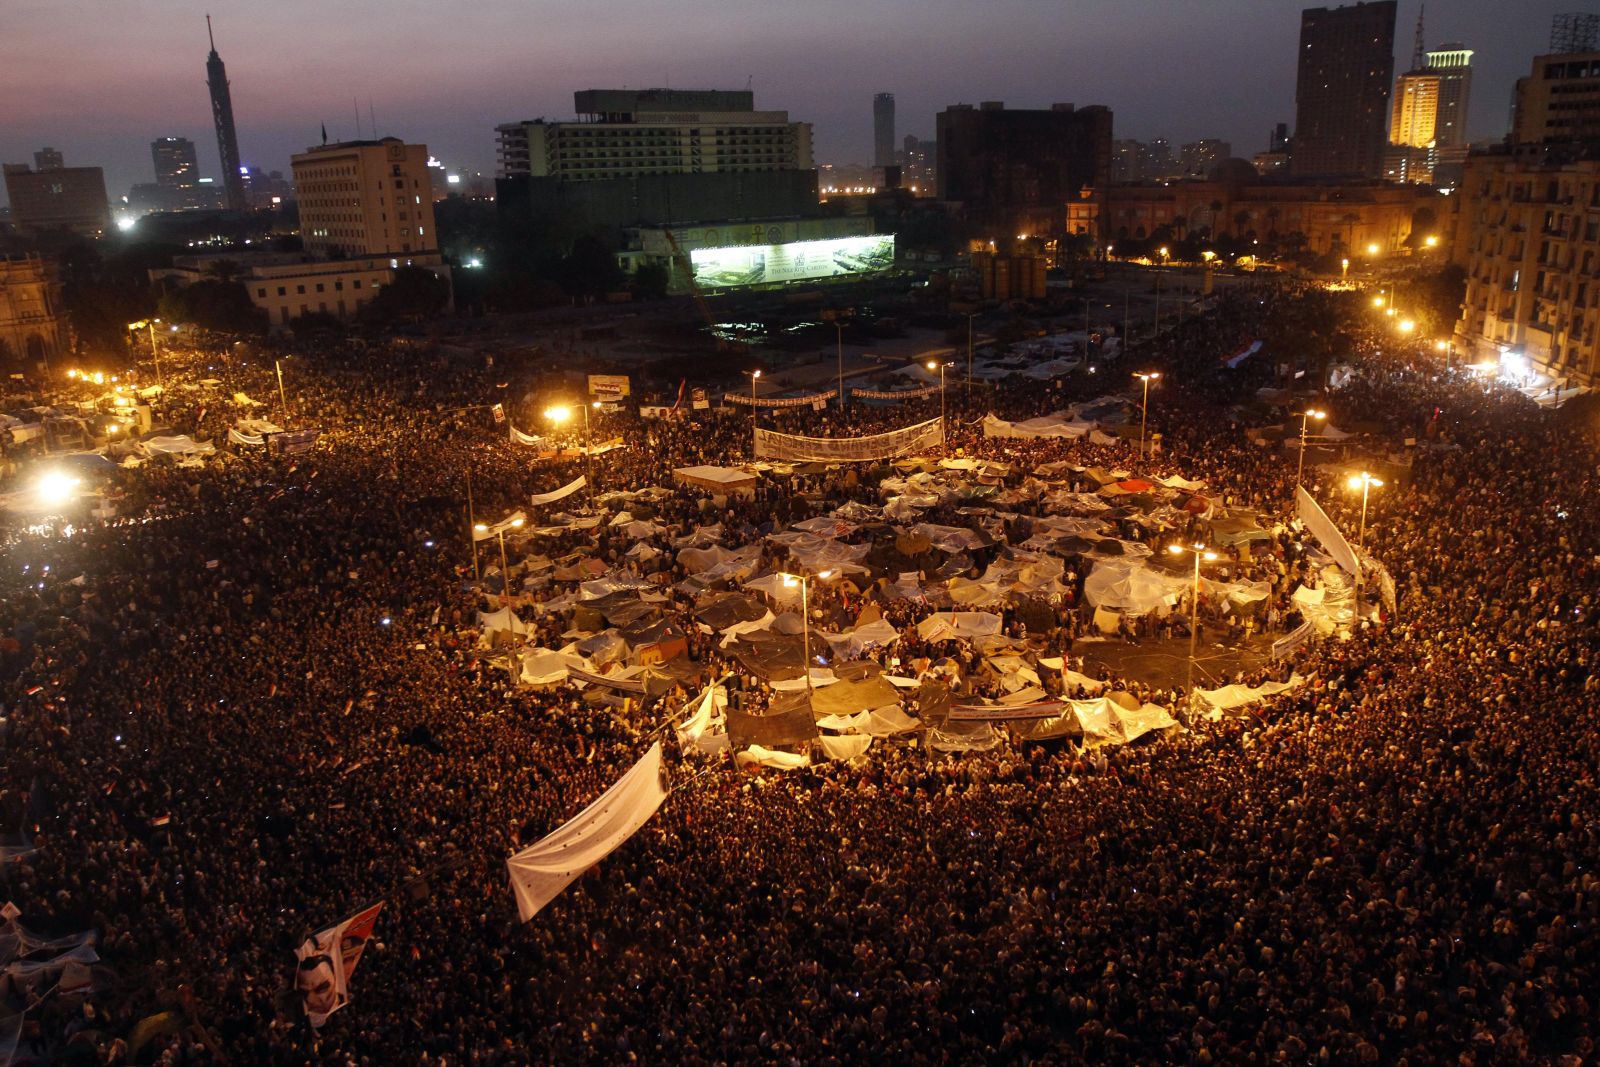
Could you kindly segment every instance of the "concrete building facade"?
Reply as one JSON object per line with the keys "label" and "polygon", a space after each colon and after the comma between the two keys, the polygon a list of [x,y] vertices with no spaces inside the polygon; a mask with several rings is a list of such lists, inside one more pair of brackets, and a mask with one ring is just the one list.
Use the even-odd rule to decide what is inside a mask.
{"label": "concrete building facade", "polygon": [[32,170],[25,164],[4,164],[3,174],[12,214],[12,223],[20,232],[29,233],[63,229],[88,237],[100,237],[109,225],[108,204],[102,168],[95,167],[56,167],[39,171]]}
{"label": "concrete building facade", "polygon": [[306,251],[314,255],[348,257],[414,255],[438,251],[427,147],[391,138],[374,141],[356,141],[316,146],[293,156],[291,162],[300,215],[301,238]]}
{"label": "concrete building facade", "polygon": [[1378,0],[1344,7],[1306,9],[1302,13],[1296,93],[1296,122],[1290,172],[1297,177],[1380,177],[1383,168],[1390,87],[1394,64],[1393,55],[1396,0]]}
{"label": "concrete building facade", "polygon": [[[1163,185],[1113,185],[1102,202],[1081,201],[1070,206],[1072,232],[1088,235],[1103,243],[1121,239],[1144,239],[1168,232],[1175,240],[1204,234],[1283,243],[1304,242],[1302,248],[1317,254],[1366,255],[1373,245],[1384,255],[1404,248],[1422,208],[1442,215],[1441,197],[1430,188],[1379,183],[1345,183],[1247,182],[1227,180],[1175,182]],[[1442,225],[1429,234],[1443,234]]]}
{"label": "concrete building facade", "polygon": [[1497,362],[1505,355],[1525,361],[1529,369],[1582,386],[1600,386],[1600,153],[1592,147],[1569,145],[1545,150],[1502,149],[1473,153],[1467,160],[1462,182],[1455,195],[1457,214],[1451,255],[1467,272],[1466,295],[1454,338],[1457,351],[1470,360]]}
{"label": "concrete building facade", "polygon": [[65,354],[68,346],[68,330],[61,309],[62,286],[52,263],[40,257],[0,257],[0,367],[36,369]]}
{"label": "concrete building facade", "polygon": [[955,105],[938,114],[938,198],[959,206],[977,235],[998,241],[1023,236],[1045,236],[1065,231],[1067,203],[1082,199],[1086,189],[1091,197],[1101,196],[1112,180],[1112,112],[1099,105],[1079,109],[1070,104],[1057,104],[1046,110],[1007,110],[1002,102],[988,102],[979,106]]}
{"label": "concrete building facade", "polygon": [[1531,73],[1516,82],[1513,124],[1511,139],[1512,144],[1541,144],[1600,138],[1600,52],[1543,55],[1535,58]]}

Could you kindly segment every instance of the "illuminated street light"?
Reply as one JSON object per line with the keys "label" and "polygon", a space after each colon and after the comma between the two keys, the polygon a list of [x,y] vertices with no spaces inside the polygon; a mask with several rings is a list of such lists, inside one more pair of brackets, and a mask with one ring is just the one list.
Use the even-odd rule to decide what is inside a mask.
{"label": "illuminated street light", "polygon": [[1145,449],[1149,385],[1152,380],[1157,380],[1161,377],[1160,372],[1136,372],[1134,376],[1142,380],[1141,431],[1139,453],[1142,460],[1145,455]]}
{"label": "illuminated street light", "polygon": [[1380,247],[1378,243],[1372,242],[1367,245],[1366,249],[1368,256],[1377,256],[1380,252]]}
{"label": "illuminated street light", "polygon": [[1181,555],[1187,552],[1194,555],[1193,583],[1191,601],[1191,618],[1189,652],[1189,681],[1192,687],[1196,649],[1198,614],[1198,600],[1200,593],[1200,569],[1202,562],[1211,562],[1219,559],[1218,555],[1201,544],[1196,543],[1191,545],[1173,544],[1168,546],[1168,551],[1175,555]]}
{"label": "illuminated street light", "polygon": [[[810,627],[808,594],[809,588],[808,578],[804,573],[796,574],[780,572],[783,583],[786,588],[800,587],[802,599],[802,628],[805,681],[808,690],[812,689],[811,670],[811,659],[809,651],[809,633]],[[824,570],[813,576],[817,581],[829,581],[834,575],[833,570]]]}
{"label": "illuminated street light", "polygon": [[[1364,471],[1357,475],[1352,475],[1347,481],[1347,487],[1352,490],[1360,489],[1362,496],[1362,506],[1358,535],[1357,552],[1364,552],[1364,536],[1370,489],[1384,486],[1383,481]],[[1358,621],[1361,617],[1361,607],[1364,582],[1364,565],[1358,561],[1356,596],[1356,617]]]}
{"label": "illuminated street light", "polygon": [[953,366],[954,363],[930,360],[926,364],[926,368],[931,372],[937,369],[939,376],[939,383],[941,407],[941,442],[946,443],[946,407],[945,384],[945,371],[947,367]]}
{"label": "illuminated street light", "polygon": [[1423,240],[1426,247],[1431,248],[1436,247],[1439,242],[1437,235],[1429,235]]}
{"label": "illuminated street light", "polygon": [[1397,324],[1397,328],[1401,334],[1410,334],[1415,328],[1415,324],[1413,320],[1409,319],[1401,319]]}
{"label": "illuminated street light", "polygon": [[81,479],[60,470],[51,470],[41,475],[35,486],[35,495],[38,502],[47,507],[52,508],[63,506],[72,499]]}
{"label": "illuminated street light", "polygon": [[1297,465],[1296,490],[1300,488],[1302,483],[1303,469],[1307,440],[1307,429],[1309,420],[1314,419],[1321,421],[1327,417],[1327,413],[1317,409],[1308,409],[1301,413],[1302,421],[1300,436],[1299,460]]}

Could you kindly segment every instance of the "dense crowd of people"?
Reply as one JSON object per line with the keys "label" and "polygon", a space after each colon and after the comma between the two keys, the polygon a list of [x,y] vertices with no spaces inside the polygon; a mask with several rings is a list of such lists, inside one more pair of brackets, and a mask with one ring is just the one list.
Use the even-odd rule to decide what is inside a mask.
{"label": "dense crowd of people", "polygon": [[[1010,462],[1012,488],[1043,464],[1104,465],[1201,480],[1226,504],[1260,509],[1267,526],[1291,516],[1295,456],[1251,440],[1256,389],[1274,379],[1267,360],[1221,371],[1221,357],[1331,309],[1348,320],[1350,380],[1325,399],[1341,424],[1372,426],[1366,446],[1410,461],[1368,520],[1399,589],[1397,607],[1300,653],[1293,667],[1313,681],[1246,715],[1155,735],[1109,752],[1056,741],[943,758],[907,744],[876,745],[863,760],[763,775],[674,758],[671,797],[637,836],[528,923],[517,924],[503,859],[571,817],[633,764],[694,687],[645,708],[598,705],[573,686],[519,687],[477,636],[477,613],[498,602],[475,586],[470,519],[500,516],[587,470],[596,484],[563,508],[670,482],[674,467],[748,459],[750,413],[708,410],[662,419],[598,413],[590,437],[627,443],[592,459],[513,444],[485,407],[498,402],[530,433],[557,387],[413,346],[377,345],[295,353],[286,422],[324,431],[314,451],[284,456],[248,449],[196,466],[156,462],[109,475],[117,517],[10,543],[0,573],[0,697],[5,717],[0,809],[19,846],[3,870],[22,927],[53,936],[94,930],[100,959],[87,992],[7,976],[11,1012],[22,1013],[18,1060],[85,1055],[88,1062],[454,1064],[669,1062],[1589,1063],[1596,1056],[1600,830],[1596,820],[1597,448],[1590,428],[1381,340],[1354,295],[1283,285],[1224,293],[1214,309],[1091,375],[951,390],[951,451]],[[729,549],[850,501],[878,505],[886,469],[867,464],[764,480],[749,499],[677,490],[649,502],[649,518],[676,535],[719,522]],[[1099,395],[1112,375],[1153,367],[1166,376],[1149,414],[1163,450],[1142,462],[1129,443],[983,438],[978,418],[1024,419]],[[313,1031],[293,989],[294,949],[307,934],[376,899],[388,900],[343,1010]],[[621,531],[604,526],[511,543],[510,560],[592,558],[662,580],[672,611],[691,609],[673,553],[641,563]],[[913,624],[929,610],[860,584],[819,586],[813,606],[830,629],[875,597],[903,634],[902,659],[960,656],[960,647],[918,645]],[[762,416],[769,424],[818,436],[877,433],[937,413],[938,397],[901,405]],[[1285,531],[1229,570],[1272,583],[1274,617],[1287,619],[1307,548]],[[222,441],[236,411],[174,386],[160,413],[180,431]],[[534,642],[554,645],[567,621],[539,609],[555,584],[517,598]],[[224,387],[266,399],[272,363],[233,361]],[[1340,523],[1360,506],[1311,463],[1305,480]],[[707,677],[740,667],[692,627],[689,656]],[[1082,602],[1064,603],[1044,644],[1058,651],[1083,631]],[[1118,678],[1141,697],[1178,707],[1186,695]],[[961,527],[968,517],[944,504],[922,518]],[[478,564],[498,589],[497,545]]]}

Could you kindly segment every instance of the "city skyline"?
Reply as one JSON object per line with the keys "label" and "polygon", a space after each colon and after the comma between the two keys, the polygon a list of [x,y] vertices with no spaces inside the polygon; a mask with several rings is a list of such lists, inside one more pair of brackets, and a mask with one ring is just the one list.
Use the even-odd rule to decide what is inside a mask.
{"label": "city skyline", "polygon": [[[872,96],[881,91],[896,94],[898,135],[932,136],[935,114],[951,104],[1003,99],[1009,107],[1104,104],[1114,112],[1116,138],[1223,139],[1242,157],[1264,149],[1272,124],[1292,119],[1300,10],[1295,0],[1223,0],[1207,6],[1090,0],[1071,18],[1016,0],[976,8],[946,0],[915,6],[891,1],[866,9],[831,1],[787,9],[733,9],[692,0],[664,24],[655,5],[609,0],[600,19],[547,27],[511,0],[490,0],[466,10],[362,0],[338,5],[344,19],[315,18],[303,0],[286,0],[270,10],[229,0],[211,5],[219,52],[228,63],[243,163],[287,172],[289,155],[317,143],[324,123],[332,140],[379,133],[424,143],[452,168],[493,174],[495,124],[522,119],[572,117],[572,92],[597,87],[754,88],[758,107],[788,110],[794,120],[813,123],[819,163],[867,165],[872,161]],[[0,51],[0,95],[18,105],[0,116],[0,158],[24,161],[44,143],[63,149],[70,165],[104,167],[113,198],[151,177],[149,142],[156,137],[183,136],[200,145],[200,173],[220,177],[205,81],[205,12],[172,0],[153,0],[133,25],[97,17],[88,0],[61,0],[12,9]],[[1506,130],[1512,84],[1548,46],[1550,16],[1570,6],[1567,0],[1543,0],[1510,25],[1494,0],[1463,0],[1449,9],[1428,11],[1428,45],[1457,40],[1474,49],[1475,87],[1467,126],[1470,139],[1498,138]],[[1396,21],[1413,26],[1419,4],[1405,0]],[[310,24],[317,25],[314,53],[303,46]],[[715,41],[695,28],[714,18]]]}

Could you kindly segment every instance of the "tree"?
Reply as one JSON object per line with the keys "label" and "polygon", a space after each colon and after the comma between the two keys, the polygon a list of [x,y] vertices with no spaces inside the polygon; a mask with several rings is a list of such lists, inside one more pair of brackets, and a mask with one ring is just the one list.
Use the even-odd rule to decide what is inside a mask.
{"label": "tree", "polygon": [[575,240],[569,253],[562,262],[560,282],[569,295],[587,300],[617,290],[625,277],[612,251],[599,238],[584,234]]}
{"label": "tree", "polygon": [[669,281],[669,273],[665,264],[647,263],[638,267],[633,276],[631,287],[636,299],[660,299],[666,297]]}
{"label": "tree", "polygon": [[377,324],[391,324],[403,321],[416,321],[439,314],[448,304],[450,297],[450,283],[432,272],[420,267],[409,266],[397,269],[393,281],[379,289],[378,294],[362,309],[362,318]]}
{"label": "tree", "polygon": [[252,304],[245,286],[238,282],[203,279],[183,288],[174,290],[162,297],[158,305],[158,314],[164,321],[181,323],[209,330],[235,334],[260,332],[264,325],[262,312]]}

